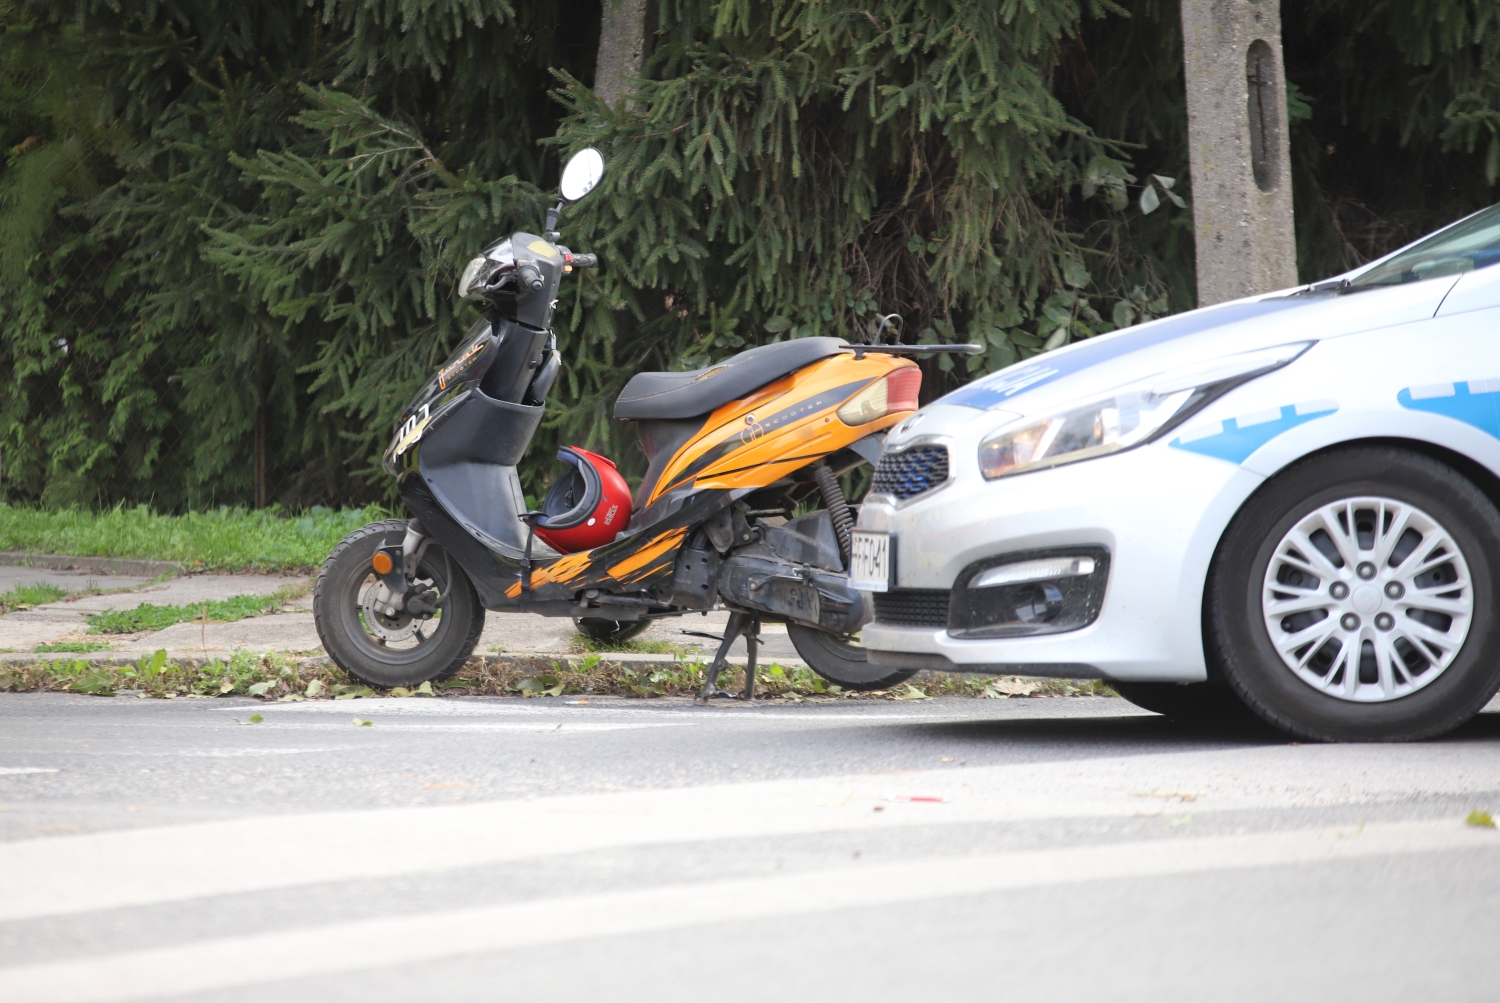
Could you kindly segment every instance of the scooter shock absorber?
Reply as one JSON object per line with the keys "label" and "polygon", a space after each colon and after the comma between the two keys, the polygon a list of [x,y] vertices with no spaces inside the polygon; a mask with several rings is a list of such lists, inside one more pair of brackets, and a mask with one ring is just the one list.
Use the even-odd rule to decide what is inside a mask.
{"label": "scooter shock absorber", "polygon": [[824,460],[819,460],[813,467],[813,474],[831,519],[839,547],[842,560],[847,567],[850,558],[851,546],[851,531],[854,521],[853,516],[838,480]]}

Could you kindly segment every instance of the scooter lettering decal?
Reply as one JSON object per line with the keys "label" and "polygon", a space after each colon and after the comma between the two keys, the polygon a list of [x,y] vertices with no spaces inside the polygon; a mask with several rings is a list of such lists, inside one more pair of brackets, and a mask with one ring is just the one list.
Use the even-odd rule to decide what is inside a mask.
{"label": "scooter lettering decal", "polygon": [[1237,464],[1242,463],[1259,448],[1290,429],[1320,417],[1335,413],[1338,409],[1337,401],[1319,400],[1280,407],[1190,427],[1169,443],[1171,447],[1197,453]]}
{"label": "scooter lettering decal", "polygon": [[443,369],[438,376],[439,389],[447,389],[449,383],[453,377],[464,370],[483,349],[485,344],[483,338],[473,343],[458,360]]}
{"label": "scooter lettering decal", "polygon": [[418,439],[430,420],[430,402],[423,405],[419,412],[412,414],[398,432],[392,455],[399,457]]}
{"label": "scooter lettering decal", "polygon": [[1230,303],[1147,323],[1080,342],[1054,356],[1049,354],[1044,361],[1034,359],[993,373],[939,399],[938,403],[955,404],[986,410],[1006,402],[1025,391],[1044,385],[1131,353],[1203,331],[1315,302],[1311,299],[1276,298],[1246,303]]}
{"label": "scooter lettering decal", "polygon": [[1408,387],[1398,391],[1397,401],[1403,408],[1436,414],[1466,423],[1493,437],[1500,438],[1500,379],[1493,378],[1446,384]]}

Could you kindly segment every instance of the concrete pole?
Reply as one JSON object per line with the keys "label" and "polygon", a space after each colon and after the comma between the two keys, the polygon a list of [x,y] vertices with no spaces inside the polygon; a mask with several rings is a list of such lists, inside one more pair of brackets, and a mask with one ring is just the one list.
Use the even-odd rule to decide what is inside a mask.
{"label": "concrete pole", "polygon": [[1181,0],[1196,257],[1198,303],[1200,307],[1297,284],[1284,73],[1278,0]]}

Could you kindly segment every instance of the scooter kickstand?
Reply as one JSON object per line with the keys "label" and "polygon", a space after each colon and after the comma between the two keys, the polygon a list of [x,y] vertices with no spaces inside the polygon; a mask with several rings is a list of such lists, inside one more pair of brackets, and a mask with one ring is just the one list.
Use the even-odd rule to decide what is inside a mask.
{"label": "scooter kickstand", "polygon": [[716,684],[719,674],[728,664],[728,654],[735,640],[745,632],[751,618],[747,614],[732,612],[729,617],[720,647],[707,673],[702,690],[695,698],[695,704],[705,705],[712,699],[717,698],[732,699],[736,697],[734,693],[718,688]]}
{"label": "scooter kickstand", "polygon": [[745,684],[742,698],[747,701],[752,701],[754,697],[757,669],[757,654],[759,638],[759,622],[757,617],[748,617],[748,622],[744,635],[746,643],[747,657],[747,663],[745,673]]}

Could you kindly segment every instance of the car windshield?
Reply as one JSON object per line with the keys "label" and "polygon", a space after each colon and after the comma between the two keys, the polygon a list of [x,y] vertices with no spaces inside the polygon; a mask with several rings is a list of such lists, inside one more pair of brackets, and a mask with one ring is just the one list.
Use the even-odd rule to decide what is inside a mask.
{"label": "car windshield", "polygon": [[1414,245],[1350,281],[1350,290],[1410,283],[1485,268],[1500,262],[1500,204],[1483,211]]}

